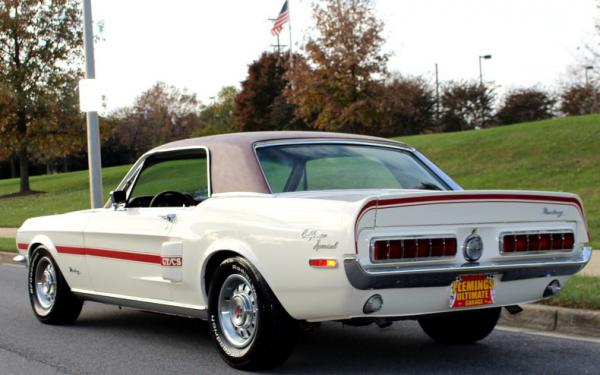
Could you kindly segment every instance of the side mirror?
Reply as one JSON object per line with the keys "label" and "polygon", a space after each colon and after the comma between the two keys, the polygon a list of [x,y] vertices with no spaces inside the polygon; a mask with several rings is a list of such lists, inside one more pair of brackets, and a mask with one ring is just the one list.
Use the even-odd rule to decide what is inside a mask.
{"label": "side mirror", "polygon": [[115,191],[111,191],[110,194],[111,205],[116,209],[119,205],[127,203],[126,202],[126,192],[121,190],[117,190]]}

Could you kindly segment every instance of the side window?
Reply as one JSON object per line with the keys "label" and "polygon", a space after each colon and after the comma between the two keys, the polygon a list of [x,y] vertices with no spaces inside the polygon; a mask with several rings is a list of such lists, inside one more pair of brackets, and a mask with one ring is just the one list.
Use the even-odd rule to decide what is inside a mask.
{"label": "side window", "polygon": [[147,159],[141,172],[137,179],[129,196],[128,207],[149,207],[151,200],[163,192],[163,197],[159,197],[160,201],[152,206],[169,206],[194,205],[207,198],[209,193],[208,179],[207,174],[208,168],[206,155],[202,153],[193,155],[176,155],[161,154]]}

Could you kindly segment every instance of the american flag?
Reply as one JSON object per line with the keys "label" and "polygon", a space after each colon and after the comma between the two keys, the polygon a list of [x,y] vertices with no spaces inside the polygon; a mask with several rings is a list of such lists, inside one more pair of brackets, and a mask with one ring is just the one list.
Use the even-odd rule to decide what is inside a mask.
{"label": "american flag", "polygon": [[288,2],[287,0],[284,3],[282,8],[277,18],[274,23],[272,30],[271,28],[271,33],[273,36],[277,36],[282,31],[283,27],[284,24],[289,21]]}

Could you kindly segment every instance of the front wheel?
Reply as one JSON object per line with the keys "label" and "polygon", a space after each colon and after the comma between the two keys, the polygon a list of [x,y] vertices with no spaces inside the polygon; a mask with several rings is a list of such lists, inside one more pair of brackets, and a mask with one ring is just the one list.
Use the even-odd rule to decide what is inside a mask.
{"label": "front wheel", "polygon": [[74,322],[78,317],[82,309],[83,301],[77,298],[71,291],[60,270],[52,257],[48,251],[42,247],[38,247],[33,253],[29,264],[28,279],[28,289],[30,302],[34,313],[38,320],[47,324],[68,324]]}
{"label": "front wheel", "polygon": [[493,331],[500,316],[501,308],[492,308],[455,312],[445,314],[426,316],[418,319],[419,324],[426,334],[436,342],[447,344],[468,344],[476,342],[485,338]]}
{"label": "front wheel", "polygon": [[211,335],[215,341],[223,358],[230,366],[240,369],[262,369],[274,367],[284,362],[291,353],[295,345],[298,332],[297,324],[282,307],[258,271],[244,258],[236,257],[225,260],[219,265],[210,282],[209,295],[209,323]]}

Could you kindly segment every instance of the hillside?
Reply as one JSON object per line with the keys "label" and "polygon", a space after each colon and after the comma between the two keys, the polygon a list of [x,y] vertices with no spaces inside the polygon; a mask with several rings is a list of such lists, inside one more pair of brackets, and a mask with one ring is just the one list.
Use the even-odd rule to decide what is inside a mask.
{"label": "hillside", "polygon": [[562,191],[577,193],[583,200],[594,246],[600,248],[600,115],[571,117],[485,129],[484,130],[402,137],[398,139],[417,148],[426,155],[466,189],[512,189]]}
{"label": "hillside", "polygon": [[[0,217],[0,227],[17,227],[28,217],[59,213],[89,208],[89,192],[88,171],[82,171],[42,176],[33,176],[30,180],[32,190],[45,192],[45,194],[38,194],[21,197],[6,198],[2,196],[19,190],[19,179],[8,179],[0,180],[0,212],[4,213]],[[129,169],[130,166],[103,168],[103,175],[104,194],[107,198],[110,190],[114,189]]]}
{"label": "hillside", "polygon": [[[399,138],[423,152],[466,189],[515,189],[564,191],[578,193],[583,199],[595,249],[600,247],[600,115],[556,119],[473,131],[404,137]],[[0,198],[0,227],[17,227],[28,217],[39,215],[57,213],[86,208],[89,203],[87,171],[32,177],[31,182],[32,189],[47,193],[26,197]],[[129,166],[104,168],[103,177],[105,197],[113,189],[128,170]],[[0,180],[0,196],[18,191],[18,179]]]}

